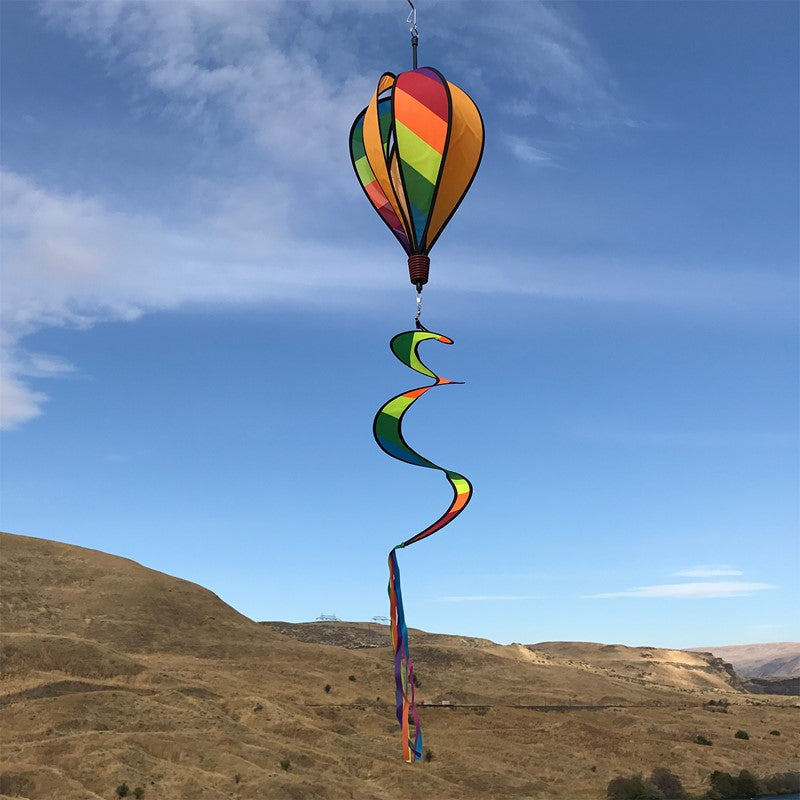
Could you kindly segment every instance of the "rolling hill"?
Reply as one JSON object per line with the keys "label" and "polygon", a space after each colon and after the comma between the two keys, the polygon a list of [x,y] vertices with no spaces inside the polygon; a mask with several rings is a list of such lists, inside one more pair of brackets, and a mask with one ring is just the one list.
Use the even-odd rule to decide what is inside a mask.
{"label": "rolling hill", "polygon": [[[711,769],[785,772],[797,763],[800,740],[794,720],[796,698],[748,694],[729,665],[709,654],[589,643],[555,642],[501,646],[485,640],[412,631],[426,746],[433,760],[409,766],[400,761],[391,672],[393,660],[386,627],[368,623],[257,623],[241,615],[204,588],[105,553],[30,537],[0,534],[0,609],[2,613],[2,754],[0,794],[8,797],[83,800],[112,797],[118,783],[144,787],[146,800],[241,798],[390,800],[396,798],[585,800],[604,798],[607,782],[618,775],[665,766],[680,775],[687,787],[698,792]],[[712,748],[695,744],[698,733],[713,741]],[[733,736],[738,728],[750,732],[747,742]]]}

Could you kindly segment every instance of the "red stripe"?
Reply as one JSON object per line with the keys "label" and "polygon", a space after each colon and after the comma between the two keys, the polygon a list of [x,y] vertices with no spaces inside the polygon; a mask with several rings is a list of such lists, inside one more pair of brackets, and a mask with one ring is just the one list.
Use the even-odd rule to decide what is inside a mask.
{"label": "red stripe", "polygon": [[401,89],[413,97],[447,123],[449,116],[449,106],[447,93],[441,81],[416,72],[405,72],[398,76],[396,87]]}

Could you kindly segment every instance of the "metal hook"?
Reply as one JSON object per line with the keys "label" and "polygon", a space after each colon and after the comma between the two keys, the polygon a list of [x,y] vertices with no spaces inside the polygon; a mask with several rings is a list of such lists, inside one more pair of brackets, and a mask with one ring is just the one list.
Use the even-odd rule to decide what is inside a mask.
{"label": "metal hook", "polygon": [[415,36],[417,35],[416,18],[416,9],[414,5],[411,0],[407,0],[411,8],[411,12],[409,14],[407,18],[407,23],[411,25],[410,32]]}
{"label": "metal hook", "polygon": [[416,22],[416,9],[412,1],[413,0],[407,0],[411,8],[411,11],[407,18],[407,23],[410,24],[411,41],[412,47],[412,66],[415,71],[417,68],[417,49],[419,37]]}
{"label": "metal hook", "polygon": [[421,309],[422,299],[421,292],[418,291],[416,299],[416,309],[415,322],[419,328],[420,322]]}

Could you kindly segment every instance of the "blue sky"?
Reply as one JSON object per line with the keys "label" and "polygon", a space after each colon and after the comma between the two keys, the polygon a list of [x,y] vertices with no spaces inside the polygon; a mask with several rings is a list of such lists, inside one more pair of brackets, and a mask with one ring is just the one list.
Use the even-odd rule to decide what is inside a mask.
{"label": "blue sky", "polygon": [[[453,347],[426,346],[425,359],[441,375],[467,383],[428,393],[409,414],[405,437],[419,452],[473,480],[475,499],[455,524],[400,555],[407,616],[411,626],[509,641],[584,640],[679,647],[799,639],[798,603],[798,6],[794,3],[466,3],[419,1],[420,57],[470,93],[483,112],[487,135],[485,159],[469,195],[432,253],[431,281],[424,291],[424,323],[456,340]],[[365,201],[346,154],[349,127],[383,71],[409,69],[410,51],[403,2],[133,3],[2,3],[3,314],[3,529],[104,550],[207,586],[249,617],[305,621],[327,612],[352,621],[386,614],[387,551],[440,515],[451,497],[443,476],[390,460],[372,441],[371,418],[384,400],[421,382],[390,355],[387,341],[412,322],[415,303],[402,251]]]}

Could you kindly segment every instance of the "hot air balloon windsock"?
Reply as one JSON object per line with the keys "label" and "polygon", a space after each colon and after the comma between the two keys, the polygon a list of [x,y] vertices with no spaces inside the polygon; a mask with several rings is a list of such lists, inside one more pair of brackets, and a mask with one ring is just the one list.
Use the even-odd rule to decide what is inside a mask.
{"label": "hot air balloon windsock", "polygon": [[413,11],[412,44],[415,69],[398,74],[383,73],[368,106],[356,117],[350,132],[350,152],[354,170],[367,199],[408,255],[409,278],[417,291],[416,329],[396,334],[390,344],[392,352],[405,365],[432,380],[432,384],[403,392],[386,402],[374,417],[373,432],[377,444],[386,454],[406,463],[443,472],[453,494],[451,502],[438,519],[419,532],[392,548],[389,554],[389,587],[391,632],[395,659],[396,715],[401,728],[403,757],[408,763],[422,759],[422,731],[414,697],[414,673],[403,606],[397,551],[428,537],[451,522],[465,508],[472,496],[472,483],[458,472],[440,467],[412,449],[403,436],[402,424],[405,414],[416,401],[432,388],[455,383],[436,374],[422,362],[417,350],[423,342],[433,340],[446,344],[454,343],[447,336],[429,331],[420,322],[421,288],[428,282],[431,250],[472,184],[482,157],[484,141],[484,125],[478,108],[467,94],[432,67],[416,68],[416,19]]}

